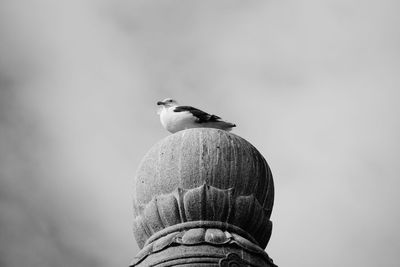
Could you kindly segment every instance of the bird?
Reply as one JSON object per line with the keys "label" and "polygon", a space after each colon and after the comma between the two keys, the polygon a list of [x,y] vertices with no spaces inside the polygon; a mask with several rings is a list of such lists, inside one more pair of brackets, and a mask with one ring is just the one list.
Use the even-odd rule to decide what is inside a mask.
{"label": "bird", "polygon": [[158,113],[162,125],[168,132],[175,133],[182,130],[193,128],[214,128],[223,130],[227,131],[231,131],[233,127],[236,127],[236,125],[232,123],[222,120],[219,116],[213,115],[191,106],[179,106],[177,101],[171,98],[167,98],[162,101],[158,101],[157,104],[159,106]]}

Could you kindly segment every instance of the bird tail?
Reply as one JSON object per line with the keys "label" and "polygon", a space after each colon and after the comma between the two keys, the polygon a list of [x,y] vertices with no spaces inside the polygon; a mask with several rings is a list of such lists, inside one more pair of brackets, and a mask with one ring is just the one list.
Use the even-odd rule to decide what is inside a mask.
{"label": "bird tail", "polygon": [[226,124],[226,128],[227,126],[226,130],[229,131],[231,131],[233,127],[237,127],[235,126],[237,125],[229,122],[225,122]]}
{"label": "bird tail", "polygon": [[236,127],[236,125],[232,123],[219,120],[219,121],[212,122],[208,122],[207,125],[207,127],[215,128],[228,131],[231,131],[233,127]]}

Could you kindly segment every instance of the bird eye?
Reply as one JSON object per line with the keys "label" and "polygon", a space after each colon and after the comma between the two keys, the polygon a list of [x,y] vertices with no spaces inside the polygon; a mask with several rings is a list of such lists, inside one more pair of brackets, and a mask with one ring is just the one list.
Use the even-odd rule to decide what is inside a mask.
{"label": "bird eye", "polygon": [[173,100],[171,99],[169,100],[167,101],[169,102],[173,102]]}

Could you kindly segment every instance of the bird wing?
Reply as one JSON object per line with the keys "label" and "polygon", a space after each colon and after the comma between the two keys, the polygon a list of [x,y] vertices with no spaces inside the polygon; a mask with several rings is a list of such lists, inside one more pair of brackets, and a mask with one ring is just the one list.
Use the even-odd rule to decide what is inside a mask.
{"label": "bird wing", "polygon": [[189,112],[194,116],[196,117],[196,121],[199,123],[208,122],[212,122],[219,121],[221,118],[215,115],[210,114],[196,108],[189,106],[177,106],[176,108],[175,106],[174,112]]}

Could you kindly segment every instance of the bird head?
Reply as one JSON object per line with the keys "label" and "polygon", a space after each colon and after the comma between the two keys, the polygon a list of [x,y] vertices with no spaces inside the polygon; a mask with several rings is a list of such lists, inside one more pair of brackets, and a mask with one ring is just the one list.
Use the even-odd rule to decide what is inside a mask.
{"label": "bird head", "polygon": [[169,107],[173,107],[178,105],[177,101],[173,100],[175,99],[169,98],[167,98],[162,101],[158,101],[157,104],[159,106]]}

